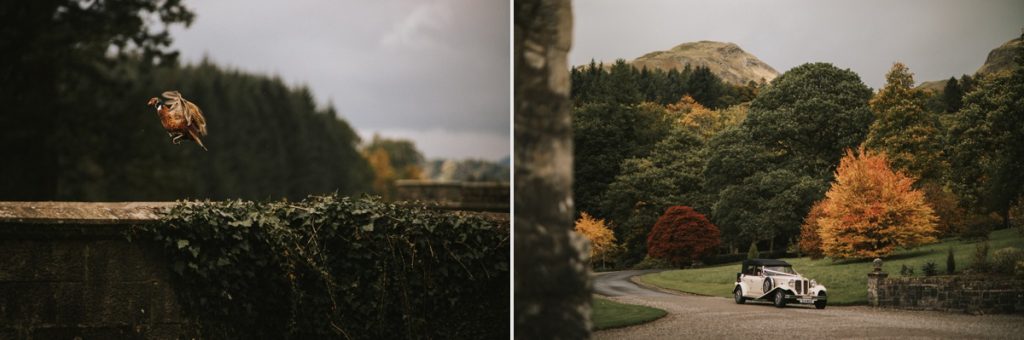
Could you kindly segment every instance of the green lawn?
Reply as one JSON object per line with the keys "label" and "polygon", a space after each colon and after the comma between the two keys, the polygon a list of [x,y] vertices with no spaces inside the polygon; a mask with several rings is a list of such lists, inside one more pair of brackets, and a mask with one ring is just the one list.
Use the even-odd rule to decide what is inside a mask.
{"label": "green lawn", "polygon": [[644,306],[624,304],[602,298],[594,297],[593,302],[593,311],[592,318],[596,330],[629,326],[656,320],[666,315],[666,311],[658,309]]}
{"label": "green lawn", "polygon": [[[834,262],[829,259],[812,260],[808,257],[783,259],[793,265],[797,272],[826,286],[828,290],[829,304],[866,304],[866,274],[872,270],[871,260]],[[674,270],[645,275],[638,278],[643,282],[664,288],[703,295],[714,296],[731,297],[736,274],[739,270],[740,264],[736,263],[698,269]],[[955,255],[957,273],[970,265],[977,242],[965,242],[954,238],[942,242],[910,250],[897,251],[884,260],[883,270],[892,276],[898,277],[901,265],[913,266],[916,276],[923,276],[922,267],[929,260],[934,261],[941,275],[945,273],[948,247],[953,247]],[[992,232],[990,236],[990,256],[996,250],[1011,246],[1024,249],[1024,239],[1017,230],[1011,228]]]}

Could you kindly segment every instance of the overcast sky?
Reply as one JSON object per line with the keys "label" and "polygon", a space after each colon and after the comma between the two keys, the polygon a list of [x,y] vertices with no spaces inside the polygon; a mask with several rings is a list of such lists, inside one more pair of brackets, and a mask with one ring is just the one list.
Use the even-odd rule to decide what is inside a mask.
{"label": "overcast sky", "polygon": [[313,0],[250,1],[236,0],[203,1],[185,0],[187,6],[196,12],[197,18],[190,27],[173,29],[172,34],[185,62],[198,62],[206,54],[216,63],[251,72],[279,75],[291,85],[304,84],[309,86],[320,104],[333,103],[343,117],[366,139],[379,131],[383,136],[413,139],[426,157],[498,159],[509,154],[509,4],[503,1],[452,0],[363,1]]}
{"label": "overcast sky", "polygon": [[935,80],[973,73],[982,65],[989,51],[1020,35],[1024,24],[1024,0],[937,1],[933,0],[783,1],[725,1],[721,0],[689,1],[654,0],[634,1],[583,0],[574,2],[574,37],[570,60],[573,65],[588,63],[592,59],[610,61],[620,58],[631,60],[648,52],[667,49],[684,42],[707,40],[733,42],[782,73],[791,68],[807,62],[829,62],[839,67],[857,72],[868,86],[876,89],[884,85],[884,76],[894,61],[903,61],[915,75],[915,81]]}

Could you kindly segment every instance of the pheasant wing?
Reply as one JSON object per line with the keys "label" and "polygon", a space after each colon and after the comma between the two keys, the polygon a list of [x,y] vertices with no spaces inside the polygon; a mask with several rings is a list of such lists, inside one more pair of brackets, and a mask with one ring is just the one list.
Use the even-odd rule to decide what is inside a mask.
{"label": "pheasant wing", "polygon": [[184,101],[181,95],[178,91],[166,91],[162,93],[163,97],[167,99],[164,103],[171,115],[175,117],[184,118],[186,121],[187,125],[191,125],[191,120],[190,116],[186,113],[186,109],[182,102]]}
{"label": "pheasant wing", "polygon": [[181,97],[181,101],[185,110],[184,111],[187,123],[191,126],[197,128],[198,132],[203,136],[207,135],[206,124],[204,116],[201,110],[193,103]]}

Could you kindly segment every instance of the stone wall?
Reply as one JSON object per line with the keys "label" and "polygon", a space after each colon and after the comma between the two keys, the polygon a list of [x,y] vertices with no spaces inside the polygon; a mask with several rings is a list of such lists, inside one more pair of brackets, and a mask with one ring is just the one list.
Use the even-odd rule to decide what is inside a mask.
{"label": "stone wall", "polygon": [[877,287],[878,301],[876,306],[918,310],[932,310],[980,314],[1003,313],[1024,313],[1024,280],[1019,279],[981,276],[962,276],[911,277],[889,278],[880,280]]}
{"label": "stone wall", "polygon": [[474,182],[411,180],[398,180],[396,183],[397,199],[405,201],[420,201],[436,203],[438,207],[443,209],[473,211],[502,212],[509,213],[510,190],[508,182]]}
{"label": "stone wall", "polygon": [[189,336],[191,328],[183,320],[173,292],[168,284],[169,274],[160,254],[127,241],[123,233],[133,224],[150,223],[156,219],[154,210],[171,203],[73,203],[51,202],[0,202],[0,339],[121,339],[125,338],[170,339]]}

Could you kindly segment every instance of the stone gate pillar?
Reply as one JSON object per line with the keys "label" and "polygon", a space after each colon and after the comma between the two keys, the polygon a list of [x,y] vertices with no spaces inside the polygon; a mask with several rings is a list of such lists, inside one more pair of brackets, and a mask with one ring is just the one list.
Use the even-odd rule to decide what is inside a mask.
{"label": "stone gate pillar", "polygon": [[873,261],[874,267],[872,272],[868,273],[867,290],[868,304],[875,307],[879,307],[879,285],[887,278],[888,274],[882,271],[882,259],[877,258]]}
{"label": "stone gate pillar", "polygon": [[515,208],[514,323],[516,339],[584,339],[590,336],[590,301],[589,268],[584,260],[586,240],[572,232],[574,209],[572,198],[572,149],[570,83],[567,55],[571,44],[572,19],[570,0],[516,0],[514,7],[514,57]]}

